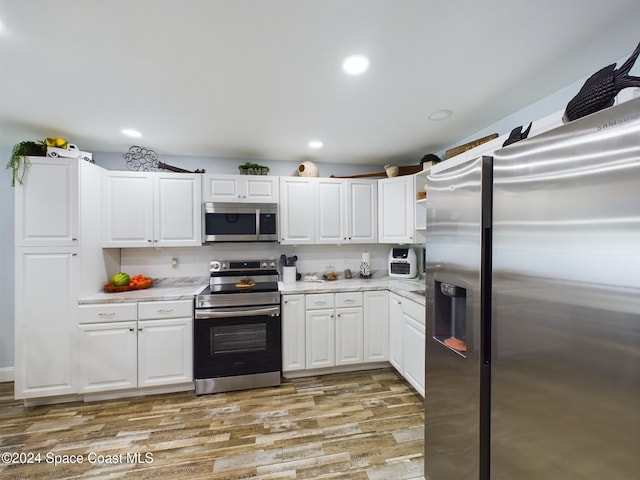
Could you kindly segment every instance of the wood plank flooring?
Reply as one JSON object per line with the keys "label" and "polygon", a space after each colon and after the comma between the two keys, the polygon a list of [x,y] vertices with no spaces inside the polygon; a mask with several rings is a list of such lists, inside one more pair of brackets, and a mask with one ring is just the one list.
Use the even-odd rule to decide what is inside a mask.
{"label": "wood plank flooring", "polygon": [[24,407],[22,401],[13,401],[13,383],[0,383],[0,453],[13,452],[17,464],[0,463],[0,478],[116,479],[120,478],[153,479],[313,479],[380,480],[423,479],[423,435],[424,415],[422,399],[392,368],[287,380],[279,387],[201,396],[188,392],[87,403],[78,402],[48,406]]}

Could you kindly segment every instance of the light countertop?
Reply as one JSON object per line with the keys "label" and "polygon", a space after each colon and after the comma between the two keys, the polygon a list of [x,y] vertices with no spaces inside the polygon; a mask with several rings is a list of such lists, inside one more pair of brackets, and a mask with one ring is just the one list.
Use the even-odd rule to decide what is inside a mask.
{"label": "light countertop", "polygon": [[380,278],[364,279],[357,278],[347,279],[340,279],[333,281],[316,282],[298,281],[291,284],[279,282],[279,289],[282,295],[291,294],[309,294],[318,293],[341,292],[370,291],[375,290],[388,290],[425,305],[425,296],[410,292],[417,290],[425,291],[425,279],[399,279],[387,277],[378,277]]}
{"label": "light countertop", "polygon": [[[84,305],[110,303],[128,303],[150,301],[165,301],[190,300],[208,286],[209,277],[179,277],[173,278],[154,279],[152,288],[115,293],[98,292],[78,299],[78,304]],[[350,279],[341,279],[333,281],[313,282],[298,281],[292,284],[286,284],[279,280],[278,284],[281,294],[302,294],[383,290],[387,290],[413,300],[424,305],[426,299],[421,295],[410,292],[425,289],[425,281],[416,279],[405,280],[386,277],[379,278],[365,279],[356,278]]]}
{"label": "light countertop", "polygon": [[114,293],[98,292],[78,299],[78,304],[128,303],[148,301],[165,301],[188,300],[193,299],[195,295],[199,293],[210,284],[208,277],[178,277],[174,278],[168,278],[154,279],[154,283],[151,288]]}

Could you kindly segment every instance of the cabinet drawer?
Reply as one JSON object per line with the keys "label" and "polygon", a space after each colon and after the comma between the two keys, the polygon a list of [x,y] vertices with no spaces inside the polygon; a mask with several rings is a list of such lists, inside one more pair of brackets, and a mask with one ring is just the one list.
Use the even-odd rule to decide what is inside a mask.
{"label": "cabinet drawer", "polygon": [[164,301],[142,302],[138,303],[138,320],[169,318],[192,317],[193,315],[193,300],[183,300],[179,301]]}
{"label": "cabinet drawer", "polygon": [[79,324],[85,324],[126,321],[133,320],[137,320],[137,303],[122,303],[118,304],[81,305],[79,305]]}
{"label": "cabinet drawer", "polygon": [[425,306],[413,301],[403,297],[402,302],[402,306],[403,310],[407,315],[416,320],[416,322],[423,326],[423,329],[425,325],[426,313],[426,308]]}
{"label": "cabinet drawer", "polygon": [[324,294],[306,294],[306,310],[330,308],[334,307],[334,293],[328,293]]}
{"label": "cabinet drawer", "polygon": [[348,307],[363,306],[363,296],[362,292],[344,292],[340,293],[335,293],[335,307]]}

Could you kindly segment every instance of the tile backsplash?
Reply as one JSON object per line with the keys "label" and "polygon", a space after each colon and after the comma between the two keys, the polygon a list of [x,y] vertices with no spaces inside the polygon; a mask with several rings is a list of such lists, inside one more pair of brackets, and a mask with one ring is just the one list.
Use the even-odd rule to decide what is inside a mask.
{"label": "tile backsplash", "polygon": [[386,274],[388,253],[392,245],[331,245],[285,246],[274,243],[220,243],[200,247],[170,248],[122,248],[120,254],[120,270],[135,274],[139,273],[153,278],[172,277],[209,276],[209,261],[214,260],[269,259],[278,260],[281,254],[288,256],[298,255],[297,270],[301,273],[324,273],[327,266],[333,266],[337,272],[343,272],[346,268],[351,269],[354,274],[358,273],[363,252],[369,252],[372,271]]}

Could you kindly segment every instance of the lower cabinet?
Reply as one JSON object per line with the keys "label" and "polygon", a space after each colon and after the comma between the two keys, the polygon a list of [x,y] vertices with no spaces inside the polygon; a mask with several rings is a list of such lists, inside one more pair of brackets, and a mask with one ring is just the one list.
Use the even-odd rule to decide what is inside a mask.
{"label": "lower cabinet", "polygon": [[282,317],[283,371],[293,371],[308,370],[386,361],[388,357],[388,290],[365,292],[352,292],[282,295]]}
{"label": "lower cabinet", "polygon": [[424,397],[425,393],[425,330],[426,310],[424,306],[419,303],[393,293],[390,293],[390,362],[417,391]]}
{"label": "lower cabinet", "polygon": [[147,302],[80,306],[79,365],[79,392],[86,393],[177,384],[193,381],[192,354],[193,303],[189,300],[170,302]]}
{"label": "lower cabinet", "polygon": [[282,360],[283,371],[305,370],[306,366],[306,351],[305,344],[306,340],[305,297],[304,293],[295,295],[283,295],[282,300],[281,318],[282,324],[282,339],[283,361]]}

